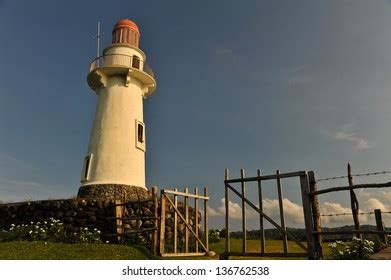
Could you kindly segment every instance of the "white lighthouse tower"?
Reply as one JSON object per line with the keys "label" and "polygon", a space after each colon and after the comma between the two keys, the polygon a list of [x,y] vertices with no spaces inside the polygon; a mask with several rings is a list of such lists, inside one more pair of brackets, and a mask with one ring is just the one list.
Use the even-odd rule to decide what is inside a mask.
{"label": "white lighthouse tower", "polygon": [[81,178],[81,184],[78,197],[123,197],[131,189],[146,190],[145,181],[145,155],[146,149],[145,126],[143,115],[143,100],[157,89],[153,73],[146,63],[146,56],[143,51],[138,48],[140,35],[138,26],[132,21],[127,19],[122,19],[115,24],[112,33],[112,44],[105,48],[102,56],[98,57],[91,63],[87,80],[89,85],[98,97],[97,105],[87,154],[85,158]]}

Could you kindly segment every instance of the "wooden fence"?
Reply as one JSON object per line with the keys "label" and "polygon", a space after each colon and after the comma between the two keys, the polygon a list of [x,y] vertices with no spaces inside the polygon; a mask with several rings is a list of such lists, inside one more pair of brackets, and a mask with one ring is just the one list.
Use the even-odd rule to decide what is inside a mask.
{"label": "wooden fence", "polygon": [[[195,256],[201,256],[209,254],[208,227],[208,202],[209,198],[208,194],[208,190],[205,186],[203,195],[198,194],[198,188],[195,188],[194,193],[190,193],[188,188],[185,188],[183,193],[177,190],[178,189],[170,190],[163,189],[161,192],[161,204],[160,227],[160,255],[164,257]],[[168,213],[173,213],[173,223],[172,248],[171,252],[167,252],[166,227],[166,216]],[[184,239],[184,246],[183,250],[179,250],[178,245],[178,225],[180,221],[185,226]],[[204,220],[203,227],[203,239],[199,229],[200,213],[199,204],[199,200],[203,201],[203,214],[202,216]],[[194,199],[194,206],[193,211],[194,219],[193,224],[190,223],[189,204],[189,199]],[[178,198],[183,197],[183,209],[182,214],[179,208]],[[193,250],[190,250],[190,236],[193,238],[194,242]],[[171,209],[175,210],[172,212]]]}
{"label": "wooden fence", "polygon": [[[348,164],[347,171],[347,176],[335,177],[337,179],[344,178],[348,178],[348,186],[339,186],[318,190],[317,182],[313,170],[308,173],[310,188],[310,192],[307,199],[310,202],[314,226],[313,230],[315,253],[316,258],[323,258],[322,245],[321,247],[322,240],[322,236],[325,235],[351,234],[361,238],[363,234],[369,234],[378,235],[380,239],[387,245],[387,235],[391,234],[391,231],[385,230],[384,223],[382,217],[382,213],[380,209],[374,209],[377,230],[362,230],[360,225],[359,216],[359,203],[356,195],[354,191],[356,189],[370,189],[377,188],[375,189],[391,187],[391,182],[375,184],[353,184],[353,177],[350,164]],[[321,226],[321,214],[320,212],[318,196],[322,194],[331,193],[341,191],[349,191],[351,208],[351,212],[353,219],[355,230],[333,231],[322,231]]]}
{"label": "wooden fence", "polygon": [[[254,257],[258,256],[267,257],[303,257],[314,258],[315,252],[312,230],[313,224],[311,213],[311,205],[308,199],[309,195],[309,188],[307,172],[303,171],[282,174],[278,171],[272,175],[262,175],[260,170],[257,171],[257,176],[253,177],[245,177],[245,172],[241,168],[241,177],[238,179],[229,179],[229,172],[226,168],[224,181],[225,187],[225,209],[226,207],[225,222],[226,235],[225,244],[225,251],[221,258],[226,260],[231,256],[237,256]],[[306,227],[307,245],[306,247],[300,240],[287,230],[285,224],[282,188],[282,179],[287,178],[295,178],[299,178],[302,197],[304,217],[304,222]],[[229,191],[232,191],[235,195],[241,199],[242,217],[242,248],[241,252],[235,252],[231,250],[230,243],[230,227],[229,200],[230,198]],[[262,182],[267,180],[276,180],[276,184],[278,195],[279,209],[280,219],[279,224],[263,212]],[[247,205],[259,214],[259,222],[261,234],[260,245],[260,252],[248,252],[247,247],[247,238],[246,233],[247,231],[246,210]],[[282,235],[283,253],[266,252],[265,244],[264,219],[272,224]],[[257,182],[258,197],[258,201],[259,206],[257,206],[246,197],[246,182]],[[288,243],[288,238],[296,243],[299,247],[303,249],[304,253],[295,253],[289,252]],[[235,183],[240,183],[241,190],[239,191],[231,185]]]}

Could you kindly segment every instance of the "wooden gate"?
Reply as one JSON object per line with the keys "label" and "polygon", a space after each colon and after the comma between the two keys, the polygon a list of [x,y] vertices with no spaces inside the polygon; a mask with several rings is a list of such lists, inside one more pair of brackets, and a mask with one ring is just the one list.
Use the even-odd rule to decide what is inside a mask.
{"label": "wooden gate", "polygon": [[[229,179],[229,174],[227,168],[225,171],[225,206],[226,210],[225,221],[226,236],[225,243],[225,251],[221,258],[226,260],[231,256],[240,256],[255,257],[259,256],[266,257],[307,257],[311,259],[315,258],[315,252],[313,236],[313,224],[311,207],[309,197],[309,187],[307,173],[306,171],[302,171],[280,174],[278,170],[274,175],[262,175],[260,170],[257,171],[257,177],[245,177],[244,170],[241,168],[241,178],[237,179]],[[299,178],[302,196],[302,200],[305,226],[306,230],[307,246],[304,245],[300,240],[287,230],[285,225],[281,179],[286,178],[295,178]],[[235,252],[230,249],[230,227],[229,204],[229,190],[241,199],[242,217],[242,248],[241,252]],[[276,180],[277,186],[280,217],[280,224],[279,224],[263,212],[262,182],[267,180]],[[246,216],[246,206],[250,207],[259,214],[260,232],[261,230],[260,252],[248,252],[247,247],[247,238],[246,233],[247,229]],[[266,220],[274,226],[282,235],[283,249],[283,253],[267,252],[265,246],[264,220]],[[258,196],[258,207],[246,197],[246,182],[257,182]],[[304,253],[295,253],[289,252],[288,245],[288,237],[306,252]],[[241,187],[240,191],[236,190],[231,184],[240,183]]]}
{"label": "wooden gate", "polygon": [[[209,198],[206,186],[204,189],[204,195],[198,194],[198,188],[195,188],[194,194],[189,192],[188,188],[185,188],[184,192],[181,192],[176,189],[172,190],[165,189],[161,190],[161,204],[160,227],[160,256],[165,257],[192,256],[201,256],[209,254],[208,231],[208,202]],[[179,248],[178,240],[179,230],[178,231],[179,222],[181,222],[184,227],[184,244],[183,248]],[[170,240],[166,240],[166,221],[172,221],[173,234],[172,235],[172,243]],[[199,221],[201,220],[199,208],[199,200],[203,200],[203,238],[201,236],[201,232],[199,226]],[[193,217],[194,219],[192,225],[189,210],[189,199],[194,199]],[[190,237],[192,237],[194,243],[192,248],[190,248]],[[178,201],[178,197],[183,199],[183,203]],[[172,216],[172,218],[168,219],[168,215]]]}

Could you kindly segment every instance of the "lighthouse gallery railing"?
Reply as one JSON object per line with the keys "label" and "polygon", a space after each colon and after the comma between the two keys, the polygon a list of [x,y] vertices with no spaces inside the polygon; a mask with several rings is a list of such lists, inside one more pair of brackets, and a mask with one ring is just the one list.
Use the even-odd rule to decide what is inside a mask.
{"label": "lighthouse gallery railing", "polygon": [[91,63],[90,66],[90,72],[97,68],[101,67],[105,67],[118,66],[138,69],[144,72],[154,78],[154,74],[152,70],[146,62],[141,60],[140,57],[121,54],[109,54],[95,58]]}

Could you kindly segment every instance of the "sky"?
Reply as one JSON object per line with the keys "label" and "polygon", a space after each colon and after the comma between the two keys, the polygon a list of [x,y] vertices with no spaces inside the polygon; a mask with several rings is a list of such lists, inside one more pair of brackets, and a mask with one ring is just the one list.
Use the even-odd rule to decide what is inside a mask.
{"label": "sky", "polygon": [[[96,23],[100,20],[103,35],[100,46],[110,45],[112,27],[120,18],[129,18],[137,23],[141,32],[140,46],[156,75],[157,91],[144,103],[144,116],[148,146],[146,156],[146,180],[148,186],[156,185],[160,188],[209,187],[211,227],[222,228],[224,221],[224,169],[229,168],[231,178],[239,177],[240,169],[244,168],[247,176],[254,176],[258,168],[265,174],[313,170],[317,178],[346,175],[346,164],[350,162],[354,173],[389,170],[391,161],[391,109],[391,1],[344,0],[248,1],[145,1],[38,1],[0,0],[0,200],[4,202],[69,197],[77,195],[83,161],[87,149],[97,98],[86,82],[89,65],[96,55]],[[303,226],[299,180],[283,181],[284,204],[288,226]],[[391,189],[358,192],[361,211],[373,211],[375,207],[391,211]],[[321,196],[321,208],[324,213],[349,212],[348,193]],[[265,212],[278,219],[275,181],[264,185]],[[351,216],[337,218],[326,217],[322,220],[329,225],[352,224]],[[234,229],[239,223],[240,204],[232,198]],[[390,182],[389,176],[367,177],[370,182]],[[257,217],[249,212],[249,228],[257,228]],[[361,223],[373,223],[374,216],[363,217]],[[346,180],[329,182],[331,186],[348,184]],[[255,198],[255,188],[249,185],[249,194]],[[391,226],[389,214],[385,221]]]}

